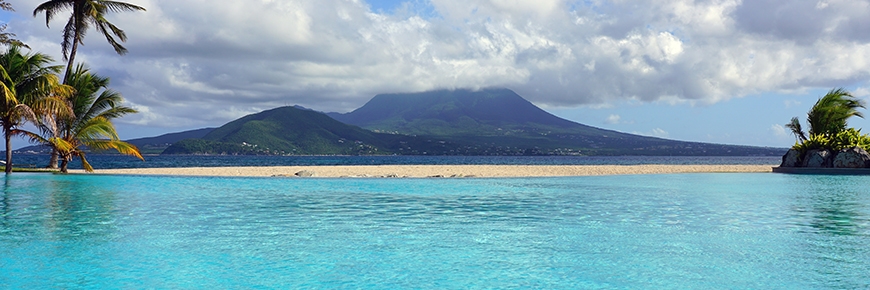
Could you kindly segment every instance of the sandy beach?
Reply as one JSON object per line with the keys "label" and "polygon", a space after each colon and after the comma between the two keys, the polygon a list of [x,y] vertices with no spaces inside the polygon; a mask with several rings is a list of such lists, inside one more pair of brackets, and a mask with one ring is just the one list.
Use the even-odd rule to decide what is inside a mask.
{"label": "sandy beach", "polygon": [[[354,165],[352,166],[285,166],[263,167],[201,167],[165,168],[107,169],[98,169],[93,173],[100,174],[200,176],[274,177],[319,177],[332,178],[339,177],[400,178],[404,177],[411,178],[441,177],[445,178],[474,177],[536,177],[645,174],[690,173],[756,173],[771,172],[774,165],[374,165]],[[80,170],[70,171],[77,173],[84,173]]]}

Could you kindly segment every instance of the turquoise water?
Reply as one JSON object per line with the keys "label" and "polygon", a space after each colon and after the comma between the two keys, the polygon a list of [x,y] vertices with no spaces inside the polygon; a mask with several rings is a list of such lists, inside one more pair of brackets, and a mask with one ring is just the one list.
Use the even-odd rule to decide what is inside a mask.
{"label": "turquoise water", "polygon": [[26,174],[6,176],[0,208],[0,288],[285,288],[454,288],[637,289],[666,288],[740,288],[783,289],[818,288],[867,289],[870,282],[870,177],[763,174],[691,174],[509,179],[316,179],[156,177]]}

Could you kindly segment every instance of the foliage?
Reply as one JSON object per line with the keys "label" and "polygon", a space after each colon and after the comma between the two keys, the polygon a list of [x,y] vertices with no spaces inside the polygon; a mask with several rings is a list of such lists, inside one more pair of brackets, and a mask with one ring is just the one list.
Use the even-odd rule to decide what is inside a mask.
{"label": "foliage", "polygon": [[18,45],[12,45],[0,55],[0,93],[3,99],[0,103],[0,121],[6,141],[6,172],[11,173],[11,136],[26,133],[19,128],[25,122],[37,123],[37,116],[70,115],[69,108],[62,98],[68,95],[72,92],[71,88],[60,84],[57,74],[62,66],[51,66],[52,58],[47,55],[39,53],[23,53]]}
{"label": "foliage", "polygon": [[862,118],[864,116],[856,110],[859,108],[865,108],[865,103],[861,100],[856,98],[842,88],[838,88],[830,91],[824,96],[818,100],[808,113],[807,122],[809,125],[809,135],[823,134],[834,135],[846,129],[848,118],[855,116]]}
{"label": "foliage", "polygon": [[791,148],[804,152],[808,150],[826,149],[835,151],[853,147],[861,147],[867,150],[870,143],[870,137],[861,134],[859,130],[852,128],[847,129],[847,120],[853,116],[863,118],[863,114],[857,108],[865,108],[864,102],[841,88],[831,90],[817,101],[807,114],[807,123],[809,127],[809,136],[805,134],[797,117],[792,118],[786,127],[790,129],[797,139],[796,144]]}
{"label": "foliage", "polygon": [[831,146],[833,150],[838,150],[855,147],[860,147],[866,151],[870,152],[870,135],[866,134],[861,134],[860,129],[849,128],[836,134],[831,140]]}
{"label": "foliage", "polygon": [[811,150],[829,149],[833,149],[831,145],[832,144],[831,139],[826,135],[811,135],[810,137],[802,142],[798,142],[791,148],[801,152],[805,152]]}
{"label": "foliage", "polygon": [[93,27],[106,38],[118,54],[124,55],[128,50],[117,41],[125,42],[127,38],[123,30],[108,21],[105,17],[108,12],[139,11],[145,11],[143,7],[127,3],[107,0],[49,0],[37,6],[32,13],[35,18],[39,13],[45,13],[47,28],[54,15],[64,11],[71,10],[70,17],[63,30],[63,39],[61,46],[64,58],[68,60],[67,69],[67,77],[72,70],[78,45],[82,44],[88,29]]}
{"label": "foliage", "polygon": [[[111,120],[132,113],[137,113],[134,109],[121,105],[124,99],[118,92],[108,89],[109,79],[92,73],[82,65],[78,65],[68,79],[68,83],[76,91],[67,99],[75,115],[61,116],[54,120],[41,123],[42,131],[49,136],[44,137],[33,134],[27,134],[33,140],[48,145],[57,151],[62,160],[61,167],[61,172],[67,172],[67,165],[73,158],[77,157],[81,159],[85,170],[94,171],[86,158],[86,148],[97,151],[113,149],[123,154],[143,158],[136,147],[119,139]],[[50,127],[55,124],[59,127],[54,131]]]}
{"label": "foliage", "polygon": [[849,128],[834,135],[823,134],[811,135],[810,138],[801,142],[797,142],[792,148],[799,151],[804,152],[811,150],[820,150],[825,149],[834,151],[838,151],[844,149],[856,147],[860,147],[866,151],[870,152],[870,135],[861,133],[860,129]]}

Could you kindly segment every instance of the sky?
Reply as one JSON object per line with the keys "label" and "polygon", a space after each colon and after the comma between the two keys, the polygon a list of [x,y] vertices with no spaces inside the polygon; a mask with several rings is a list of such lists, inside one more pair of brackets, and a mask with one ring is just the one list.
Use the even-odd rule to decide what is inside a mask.
{"label": "sky", "polygon": [[[146,8],[147,12],[112,13],[106,18],[126,32],[129,53],[119,57],[99,33],[91,29],[76,57],[94,71],[112,79],[111,88],[120,92],[139,113],[115,120],[121,138],[130,139],[205,127],[217,127],[245,115],[280,106],[297,105],[328,112],[349,112],[378,94],[416,92],[438,89],[506,87],[555,115],[584,124],[617,131],[689,141],[789,148],[796,139],[782,126],[795,116],[803,120],[814,102],[832,88],[843,87],[864,100],[870,96],[870,0],[775,1],[771,0],[651,0],[647,1],[495,0],[252,0],[248,1],[162,0],[128,0]],[[42,0],[12,1],[15,12],[0,13],[0,21],[35,51],[52,55],[62,65],[61,32],[69,14],[59,14],[46,28],[44,13],[33,18],[32,11]],[[859,128],[870,126],[869,120],[852,118],[849,125]],[[28,145],[19,139],[15,147]]]}

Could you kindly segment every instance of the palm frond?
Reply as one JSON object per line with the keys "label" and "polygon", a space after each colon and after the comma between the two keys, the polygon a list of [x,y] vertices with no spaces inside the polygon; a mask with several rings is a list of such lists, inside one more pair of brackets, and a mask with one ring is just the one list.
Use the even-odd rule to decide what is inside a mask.
{"label": "palm frond", "polygon": [[34,9],[33,13],[33,17],[37,17],[39,13],[44,12],[46,15],[46,26],[49,27],[50,22],[53,18],[56,13],[69,9],[71,10],[73,3],[72,1],[60,0],[50,0],[39,5]]}
{"label": "palm frond", "polygon": [[106,8],[113,12],[118,12],[137,11],[146,11],[146,8],[136,5],[122,2],[114,1],[110,1],[104,0],[101,1]]}
{"label": "palm frond", "polygon": [[827,134],[832,135],[845,129],[847,125],[847,120],[854,116],[863,118],[863,114],[857,110],[860,108],[865,108],[864,102],[843,89],[839,88],[830,90],[826,95],[818,99],[807,115],[807,122],[809,126],[810,136]]}
{"label": "palm frond", "polygon": [[792,133],[796,136],[795,137],[799,141],[803,141],[807,140],[806,136],[802,129],[801,123],[797,117],[793,117],[790,122],[791,123],[786,124],[785,127],[790,129]]}
{"label": "palm frond", "polygon": [[144,159],[139,150],[136,146],[124,141],[118,140],[99,140],[92,143],[88,147],[95,150],[100,151],[112,149],[116,150],[120,153],[126,155],[130,155],[138,158],[143,161]]}

